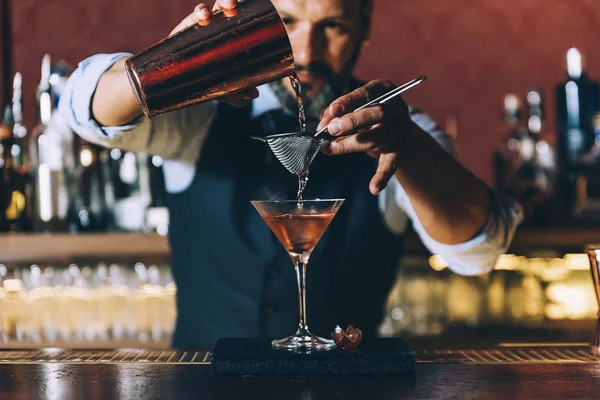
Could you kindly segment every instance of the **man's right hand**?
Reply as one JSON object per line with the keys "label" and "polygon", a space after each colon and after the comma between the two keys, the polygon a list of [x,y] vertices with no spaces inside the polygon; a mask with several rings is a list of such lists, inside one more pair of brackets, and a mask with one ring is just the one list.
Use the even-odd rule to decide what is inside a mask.
{"label": "man's right hand", "polygon": [[[179,32],[192,25],[197,24],[203,26],[210,25],[212,13],[216,11],[222,11],[225,13],[235,13],[235,9],[237,6],[238,0],[216,0],[212,10],[204,3],[199,4],[194,8],[193,12],[183,19],[171,32],[168,36],[171,36]],[[237,93],[218,99],[218,100],[239,108],[244,107],[250,103],[254,99],[258,97],[259,93],[256,88],[252,88],[245,91]]]}
{"label": "man's right hand", "polygon": [[[142,111],[131,87],[125,69],[125,58],[119,60],[107,71],[100,78],[92,99],[92,116],[101,126],[118,126],[127,124],[142,115]],[[171,33],[172,35],[194,24],[206,25],[210,23],[212,13],[205,4],[199,4],[193,12],[181,21]],[[218,99],[236,107],[243,107],[250,103],[254,98],[258,97],[258,91],[254,88]],[[238,0],[217,0],[212,11],[220,10],[234,14]]]}

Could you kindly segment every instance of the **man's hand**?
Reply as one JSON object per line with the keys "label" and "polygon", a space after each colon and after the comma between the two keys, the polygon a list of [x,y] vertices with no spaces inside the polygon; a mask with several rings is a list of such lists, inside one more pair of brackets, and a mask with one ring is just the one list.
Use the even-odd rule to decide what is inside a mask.
{"label": "man's hand", "polygon": [[481,230],[488,218],[490,206],[490,193],[487,186],[463,166],[436,142],[434,138],[415,124],[409,116],[407,105],[399,96],[384,104],[368,107],[356,113],[351,111],[393,89],[394,85],[387,81],[372,81],[357,90],[334,101],[323,113],[318,129],[328,126],[333,139],[323,144],[322,151],[326,154],[342,154],[356,152],[366,152],[379,160],[378,168],[369,185],[371,193],[378,194],[394,174],[405,191],[423,228],[433,240],[445,244],[458,244],[473,238]]}
{"label": "man's hand", "polygon": [[[216,0],[212,10],[203,2],[195,7],[193,12],[183,19],[171,32],[168,36],[171,36],[179,32],[192,25],[197,24],[204,26],[210,24],[213,12],[221,11],[227,14],[235,14],[235,9],[237,6],[238,0]],[[235,107],[243,107],[249,104],[254,99],[258,97],[259,93],[256,87],[245,91],[233,94],[219,99],[219,101],[225,102]]]}
{"label": "man's hand", "polygon": [[353,114],[353,110],[386,93],[396,87],[390,81],[376,80],[368,83],[362,87],[335,100],[322,114],[318,130],[328,126],[328,131],[335,139],[324,143],[322,147],[323,153],[334,155],[358,152],[366,152],[373,157],[379,159],[378,168],[369,186],[371,193],[377,194],[386,187],[387,183],[397,170],[399,148],[406,142],[406,136],[415,126],[409,116],[407,105],[399,96],[384,104],[373,105]]}

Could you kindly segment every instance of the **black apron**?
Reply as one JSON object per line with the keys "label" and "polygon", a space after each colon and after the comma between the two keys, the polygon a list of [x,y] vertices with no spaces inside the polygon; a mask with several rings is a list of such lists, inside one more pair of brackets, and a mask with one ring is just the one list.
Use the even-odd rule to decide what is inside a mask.
{"label": "black apron", "polygon": [[[297,119],[278,109],[254,120],[250,118],[250,109],[237,109],[221,103],[212,127],[204,144],[192,184],[182,192],[168,195],[171,222],[169,240],[171,245],[173,274],[177,288],[177,320],[173,343],[173,348],[211,348],[219,337],[265,337],[282,338],[295,332],[298,326],[298,302],[295,272],[290,258],[251,204],[250,200],[295,199],[298,179],[286,171],[271,153],[266,144],[250,139],[249,135],[263,135],[297,130]],[[377,196],[370,194],[368,187],[376,168],[376,161],[365,154],[330,156],[319,154],[311,167],[305,199],[346,198],[345,202],[313,252],[307,267],[307,320],[309,328],[313,333],[327,337],[337,324],[344,327],[351,324],[362,329],[365,336],[375,335],[377,326],[382,320],[385,300],[393,282],[402,248],[402,238],[389,232],[379,208]]]}

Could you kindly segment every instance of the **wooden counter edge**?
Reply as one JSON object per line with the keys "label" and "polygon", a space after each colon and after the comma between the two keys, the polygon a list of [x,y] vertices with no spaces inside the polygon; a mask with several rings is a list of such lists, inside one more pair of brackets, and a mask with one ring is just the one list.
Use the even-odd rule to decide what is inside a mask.
{"label": "wooden counter edge", "polygon": [[[7,233],[0,235],[0,264],[23,263],[33,262],[38,263],[67,263],[81,261],[96,261],[103,260],[107,262],[155,260],[167,262],[170,258],[170,250],[167,237],[155,234],[133,233],[89,233],[81,234],[55,233],[49,234]],[[581,252],[587,243],[600,243],[600,227],[597,228],[555,228],[539,229],[525,228],[517,231],[509,252],[521,253],[538,250],[555,250],[559,252]],[[405,252],[415,254],[429,254],[414,231],[406,235]]]}
{"label": "wooden counter edge", "polygon": [[167,260],[171,257],[167,238],[156,234],[130,233],[96,233],[74,234],[22,234],[0,234],[0,264],[33,262],[40,263],[66,263],[89,260],[94,261],[104,260],[108,262],[119,261],[140,261],[144,259],[155,260]]}

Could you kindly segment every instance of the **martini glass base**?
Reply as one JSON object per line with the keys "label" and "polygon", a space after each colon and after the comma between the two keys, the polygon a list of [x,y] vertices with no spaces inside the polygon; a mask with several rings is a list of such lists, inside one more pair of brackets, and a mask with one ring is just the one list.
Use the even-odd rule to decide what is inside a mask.
{"label": "martini glass base", "polygon": [[319,351],[327,351],[335,349],[337,347],[334,341],[316,336],[307,331],[298,331],[297,333],[286,338],[272,341],[272,347],[278,350],[284,350],[296,352],[307,353]]}

